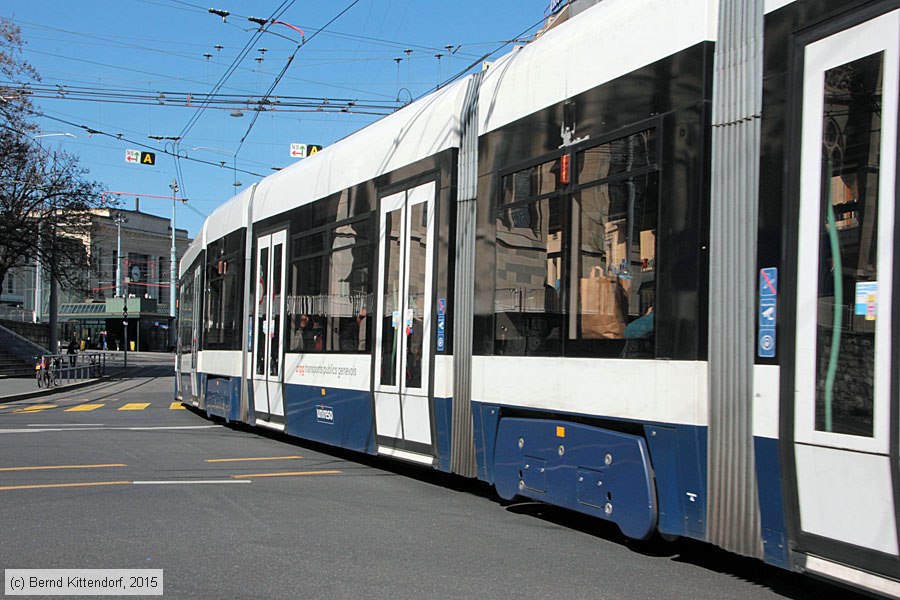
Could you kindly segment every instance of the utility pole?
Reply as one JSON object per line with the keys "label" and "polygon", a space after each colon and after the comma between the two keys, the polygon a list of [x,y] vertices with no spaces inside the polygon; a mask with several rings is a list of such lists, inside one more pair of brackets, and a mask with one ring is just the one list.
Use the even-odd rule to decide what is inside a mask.
{"label": "utility pole", "polygon": [[175,178],[170,186],[173,192],[172,201],[171,243],[170,260],[170,303],[169,312],[170,316],[169,337],[171,339],[175,323],[176,311],[176,279],[177,275],[176,266],[177,255],[176,244],[176,204],[179,187],[177,181]]}
{"label": "utility pole", "polygon": [[50,333],[49,344],[50,348],[48,348],[50,354],[58,354],[58,333],[57,329],[58,317],[58,285],[56,275],[55,250],[51,257],[49,269],[50,282],[49,305],[49,325]]}
{"label": "utility pole", "polygon": [[117,248],[116,271],[116,282],[115,293],[116,297],[124,297],[122,290],[122,274],[121,270],[122,258],[122,241],[121,228],[123,224],[128,222],[128,219],[121,213],[117,213],[113,220],[117,226]]}
{"label": "utility pole", "polygon": [[58,354],[59,347],[57,326],[58,320],[58,287],[56,265],[56,211],[55,206],[51,212],[52,218],[50,225],[51,229],[51,241],[49,268],[50,287],[49,296],[49,349],[50,354]]}
{"label": "utility pole", "polygon": [[[33,321],[39,324],[42,320],[42,302],[43,298],[42,294],[43,282],[42,272],[43,268],[43,263],[40,257],[40,251],[39,251],[35,259],[35,276],[34,283],[35,287],[34,294],[34,316]],[[40,249],[41,233],[43,225],[43,221],[38,223],[39,230],[38,239],[38,248]]]}

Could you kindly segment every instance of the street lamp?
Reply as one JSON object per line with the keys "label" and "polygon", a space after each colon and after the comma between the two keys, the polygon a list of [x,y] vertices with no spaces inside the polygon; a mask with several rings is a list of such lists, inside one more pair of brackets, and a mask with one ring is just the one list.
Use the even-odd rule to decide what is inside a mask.
{"label": "street lamp", "polygon": [[54,132],[48,133],[38,134],[32,137],[36,138],[35,139],[39,138],[48,137],[52,137],[61,136],[75,138],[77,139],[77,136],[71,133],[67,132]]}
{"label": "street lamp", "polygon": [[121,226],[129,221],[128,220],[123,213],[116,213],[113,219],[117,227],[117,248],[116,271],[116,297],[124,297],[122,290],[122,275],[121,271],[122,259],[122,245]]}
{"label": "street lamp", "polygon": [[[33,318],[34,322],[39,322],[42,320],[43,296],[43,270],[44,266],[39,251],[35,261],[35,274],[34,309]],[[44,137],[56,137],[60,136],[73,138],[77,139],[77,136],[68,132],[47,132],[32,136],[33,139],[37,140]],[[53,156],[49,151],[44,149],[40,141],[38,141],[38,148],[49,156]],[[43,227],[43,222],[38,222],[39,230]],[[8,99],[0,96],[0,100],[7,101]],[[40,244],[40,232],[39,239],[38,244]]]}

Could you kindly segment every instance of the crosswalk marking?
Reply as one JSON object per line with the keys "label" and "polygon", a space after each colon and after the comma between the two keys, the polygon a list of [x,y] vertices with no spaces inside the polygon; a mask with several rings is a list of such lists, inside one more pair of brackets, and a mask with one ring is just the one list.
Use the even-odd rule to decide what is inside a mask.
{"label": "crosswalk marking", "polygon": [[56,405],[48,404],[38,404],[21,408],[14,411],[16,413],[30,413],[39,412],[56,407]]}
{"label": "crosswalk marking", "polygon": [[82,404],[65,409],[65,412],[75,412],[92,411],[105,406],[105,404]]}
{"label": "crosswalk marking", "polygon": [[[144,410],[151,406],[150,402],[136,403],[127,403],[122,405],[117,408],[108,403],[116,399],[104,399],[104,402],[99,403],[95,402],[91,403],[87,401],[89,399],[79,399],[75,402],[86,402],[83,404],[67,405],[68,401],[62,407],[56,404],[39,404],[15,407],[17,405],[0,405],[0,408],[6,408],[13,409],[10,413],[27,414],[36,413],[55,408],[59,408],[65,412],[85,412],[94,411],[106,407],[116,410],[120,410],[137,411]],[[180,401],[174,401],[169,404],[169,410],[186,410],[186,408]]]}

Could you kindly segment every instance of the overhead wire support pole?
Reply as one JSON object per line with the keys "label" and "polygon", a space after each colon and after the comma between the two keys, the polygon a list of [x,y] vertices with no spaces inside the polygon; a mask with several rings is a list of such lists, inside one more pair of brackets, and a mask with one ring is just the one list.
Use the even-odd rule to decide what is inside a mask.
{"label": "overhead wire support pole", "polygon": [[170,331],[174,324],[174,320],[176,316],[176,262],[177,258],[176,239],[176,208],[177,194],[179,190],[177,180],[173,180],[173,182],[170,186],[172,189],[172,229],[170,259],[170,304],[169,313],[172,320],[170,324]]}

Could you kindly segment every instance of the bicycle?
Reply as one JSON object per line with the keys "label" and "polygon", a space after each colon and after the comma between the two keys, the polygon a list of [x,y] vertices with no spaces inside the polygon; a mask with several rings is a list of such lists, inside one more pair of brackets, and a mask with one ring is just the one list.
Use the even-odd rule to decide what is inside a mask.
{"label": "bicycle", "polygon": [[48,361],[46,357],[42,356],[35,366],[36,377],[38,388],[46,387],[49,388],[59,385],[59,374],[55,366],[58,366],[58,358],[56,361],[52,360]]}

